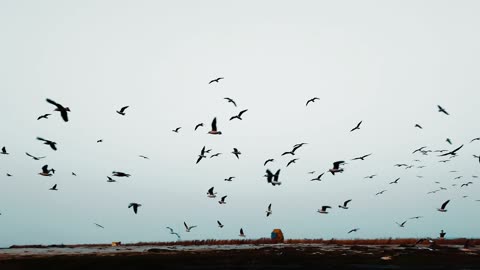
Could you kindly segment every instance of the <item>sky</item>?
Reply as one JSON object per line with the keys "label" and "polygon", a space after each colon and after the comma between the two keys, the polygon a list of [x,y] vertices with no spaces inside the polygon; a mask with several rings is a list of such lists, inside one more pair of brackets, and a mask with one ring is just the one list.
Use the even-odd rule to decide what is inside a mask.
{"label": "sky", "polygon": [[[10,155],[0,155],[0,248],[16,244],[56,244],[164,241],[177,240],[165,227],[172,227],[184,239],[237,239],[241,227],[249,239],[268,237],[274,228],[281,228],[286,238],[325,238],[436,237],[442,228],[449,237],[480,237],[478,229],[479,189],[480,163],[472,155],[480,155],[480,141],[469,142],[480,135],[476,111],[480,98],[479,84],[480,39],[478,35],[480,3],[476,1],[95,1],[44,1],[0,0],[0,92],[2,96],[0,146],[5,146]],[[457,157],[442,164],[438,153],[412,154],[413,150],[426,145],[430,150],[453,149],[464,144]],[[346,160],[345,171],[334,176],[326,172],[321,182],[309,180],[327,170],[338,160]],[[45,98],[50,98],[71,109],[69,122],[64,122]],[[268,185],[263,176],[267,168],[273,171],[280,169],[281,186]],[[292,157],[280,155],[301,142],[309,143],[296,151],[297,163],[285,167]],[[195,163],[203,146],[222,155]],[[106,179],[115,170],[130,173],[131,177],[107,184]],[[36,140],[37,136],[57,141],[58,152]],[[218,118],[219,136],[207,135],[213,117]],[[51,178],[38,175],[45,163],[57,171]],[[248,109],[241,121],[228,119],[243,109]],[[143,204],[136,215],[127,206],[132,202]],[[414,216],[424,216],[418,220],[409,220],[403,229],[395,224]],[[435,210],[449,198],[448,212],[441,213]],[[315,212],[323,205],[333,206],[328,215]],[[206,191],[214,185],[218,198],[207,198]],[[199,226],[187,234],[183,221]],[[352,199],[348,211],[338,208],[346,199]],[[393,167],[397,162],[416,166],[410,169]],[[271,202],[273,213],[268,219],[264,213]],[[46,158],[35,162],[25,152]],[[235,146],[242,154],[238,160],[231,152]],[[305,107],[306,101],[314,96],[321,99]],[[356,157],[371,153],[364,161],[351,161]],[[221,205],[216,201],[227,194],[227,204]],[[360,130],[349,132],[359,121],[363,121]],[[115,113],[127,104],[126,116]],[[49,119],[36,120],[39,115],[52,113]],[[238,108],[225,101],[225,96],[235,100]],[[444,107],[451,115],[438,112],[437,105]],[[441,187],[448,189],[434,194],[426,194]],[[207,83],[218,77],[225,77],[218,83]],[[361,228],[357,233],[346,234],[352,228]],[[262,165],[269,158],[276,159],[272,164]],[[216,226],[217,219],[226,226],[221,229]],[[475,184],[460,188],[461,184],[469,181]],[[237,177],[231,182],[223,181],[230,176]],[[399,184],[388,185],[399,176]],[[49,190],[56,183],[59,191]],[[194,132],[197,123],[205,124]],[[373,174],[378,175],[372,179],[363,178]],[[374,195],[385,188],[384,195]],[[182,126],[177,134],[171,131]]]}

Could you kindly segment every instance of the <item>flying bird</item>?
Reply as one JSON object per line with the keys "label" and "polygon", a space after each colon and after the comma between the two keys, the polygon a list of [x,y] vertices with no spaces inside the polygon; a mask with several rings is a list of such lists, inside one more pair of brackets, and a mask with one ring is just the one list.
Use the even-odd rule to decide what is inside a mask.
{"label": "flying bird", "polygon": [[72,172],[72,176],[78,176],[73,172]]}
{"label": "flying bird", "polygon": [[219,228],[223,228],[224,226],[221,222],[217,220],[217,223]]}
{"label": "flying bird", "polygon": [[230,119],[230,121],[234,119],[244,120],[240,117],[244,114],[244,113],[248,111],[247,109],[240,111],[238,115],[234,116],[233,115]]}
{"label": "flying bird", "polygon": [[205,125],[202,123],[200,123],[196,125],[194,130],[196,131],[199,127],[203,127]]}
{"label": "flying bird", "polygon": [[224,99],[228,101],[230,103],[232,103],[236,108],[237,106],[234,100],[230,98],[226,97]]}
{"label": "flying bird", "polygon": [[419,219],[424,217],[422,216],[417,216],[409,218],[410,219]]}
{"label": "flying bird", "polygon": [[450,200],[448,200],[444,202],[441,206],[441,208],[436,209],[441,212],[447,212],[447,210],[445,209]]}
{"label": "flying bird", "polygon": [[463,147],[463,143],[461,146],[457,148],[452,151],[448,152],[444,154],[438,155],[441,156],[445,156],[450,155],[455,156],[457,151],[461,149]]}
{"label": "flying bird", "polygon": [[145,159],[150,159],[148,157],[143,155],[139,155],[139,157]]}
{"label": "flying bird", "polygon": [[480,137],[478,137],[473,139],[469,142],[471,143],[475,141],[480,141]]}
{"label": "flying bird", "polygon": [[107,182],[115,182],[117,181],[111,178],[112,177],[107,176],[107,180],[108,178]]}
{"label": "flying bird", "polygon": [[405,221],[401,223],[395,222],[399,227],[404,227],[407,221]]}
{"label": "flying bird", "polygon": [[95,142],[99,143],[102,143],[103,141],[103,139],[100,139]]}
{"label": "flying bird", "polygon": [[377,175],[375,174],[373,175],[371,175],[364,177],[366,179],[367,178],[371,179]]}
{"label": "flying bird", "polygon": [[366,155],[352,159],[353,160],[363,160],[367,157],[373,154],[368,154]]}
{"label": "flying bird", "polygon": [[266,214],[267,217],[271,215],[272,213],[271,206],[273,205],[270,203],[267,209]]}
{"label": "flying bird", "polygon": [[325,174],[323,173],[317,176],[317,177],[310,180],[311,181],[321,181],[321,177]]}
{"label": "flying bird", "polygon": [[376,196],[379,195],[380,195],[387,191],[388,190],[383,190],[375,194]]}
{"label": "flying bird", "polygon": [[140,205],[142,204],[134,203],[130,203],[128,207],[128,208],[132,208],[133,206],[133,210],[136,215],[137,213],[138,207],[142,206]]}
{"label": "flying bird", "polygon": [[400,179],[401,178],[398,178],[393,181],[388,184],[397,184]]}
{"label": "flying bird", "polygon": [[351,230],[347,233],[349,234],[353,232],[357,232],[359,229],[360,228],[355,228]]}
{"label": "flying bird", "polygon": [[291,164],[296,162],[298,159],[299,158],[296,158],[291,160],[287,163],[286,167],[287,167]]}
{"label": "flying bird", "polygon": [[210,158],[217,157],[223,153],[217,153],[212,155],[211,154]]}
{"label": "flying bird", "polygon": [[415,127],[420,129],[424,129],[423,128],[421,125],[417,124],[415,124]]}
{"label": "flying bird", "polygon": [[228,195],[221,197],[221,200],[217,202],[219,202],[219,204],[226,204],[225,200],[227,196]]}
{"label": "flying bird", "polygon": [[360,129],[360,125],[361,125],[363,121],[361,121],[356,125],[357,126],[350,130],[352,131],[349,132],[352,132],[356,130]]}
{"label": "flying bird", "polygon": [[449,115],[449,114],[444,108],[439,105],[437,105],[439,112],[441,112],[447,115]]}
{"label": "flying bird", "polygon": [[416,152],[420,152],[428,146],[424,146],[422,147],[421,147],[413,151],[412,154],[415,154]]}
{"label": "flying bird", "polygon": [[51,176],[54,175],[49,172],[55,173],[55,170],[53,169],[48,169],[48,165],[44,165],[42,168],[42,172],[40,173],[39,174],[39,175],[46,176]]}
{"label": "flying bird", "polygon": [[172,131],[176,133],[178,133],[181,128],[182,127],[178,127],[172,130]]}
{"label": "flying bird", "polygon": [[328,209],[332,207],[328,206],[322,206],[321,209],[318,209],[317,212],[323,214],[328,214],[327,208]]}
{"label": "flying bird", "polygon": [[333,163],[333,168],[328,170],[330,171],[328,172],[331,172],[333,176],[334,175],[336,174],[334,173],[340,173],[344,171],[344,169],[339,167],[341,166],[339,165],[345,164],[345,162],[343,161],[337,161]]}
{"label": "flying bird", "polygon": [[47,98],[46,101],[51,104],[57,107],[56,108],[54,111],[59,111],[63,120],[66,122],[68,122],[68,112],[70,112],[70,109],[68,107],[64,107],[60,104],[59,104],[52,100]]}
{"label": "flying bird", "polygon": [[203,159],[201,158],[206,158],[205,153],[205,147],[204,145],[201,151],[200,155],[199,155],[197,160],[196,163],[197,164]]}
{"label": "flying bird", "polygon": [[104,229],[105,228],[101,225],[96,223],[93,224],[100,228]]}
{"label": "flying bird", "polygon": [[6,173],[7,178],[8,177],[11,177],[14,176],[8,173]]}
{"label": "flying bird", "polygon": [[347,205],[349,205],[347,204],[353,200],[350,199],[348,200],[347,200],[342,204],[344,205],[339,205],[339,208],[346,209],[348,209]]}
{"label": "flying bird", "polygon": [[211,198],[215,198],[217,193],[215,192],[214,194],[214,187],[211,187],[208,191],[207,193],[207,197]]}
{"label": "flying bird", "polygon": [[36,119],[38,120],[43,119],[48,119],[48,116],[52,115],[50,114],[45,114],[40,116]]}
{"label": "flying bird", "polygon": [[170,230],[170,234],[178,236],[177,237],[177,239],[180,239],[180,235],[178,233],[174,232],[175,231],[171,228],[169,227],[165,227]]}
{"label": "flying bird", "polygon": [[10,155],[9,154],[7,151],[5,146],[3,147],[2,148],[0,154],[6,155]]}
{"label": "flying bird", "polygon": [[275,160],[273,159],[269,159],[264,162],[264,166],[266,166],[267,163],[272,162]]}
{"label": "flying bird", "polygon": [[129,106],[125,106],[123,107],[118,111],[116,111],[117,113],[123,116],[125,116],[125,111],[128,107],[129,109]]}
{"label": "flying bird", "polygon": [[236,177],[232,176],[230,177],[223,180],[225,181],[231,181]]}
{"label": "flying bird", "polygon": [[57,142],[55,142],[41,138],[42,137],[37,137],[37,140],[43,141],[45,145],[49,145],[51,148],[52,149],[55,151],[57,150],[56,143]]}
{"label": "flying bird", "polygon": [[211,125],[212,130],[208,132],[208,134],[217,135],[221,135],[222,133],[222,132],[217,130],[217,122],[216,117],[215,117],[212,122]]}
{"label": "flying bird", "polygon": [[315,98],[309,99],[306,103],[306,105],[307,107],[310,102],[314,103],[317,99],[318,100],[320,99],[318,97],[313,97]]}
{"label": "flying bird", "polygon": [[43,157],[36,157],[26,152],[25,154],[35,160],[39,160],[43,158],[45,158],[45,156]]}
{"label": "flying bird", "polygon": [[451,139],[447,138],[446,141],[448,143],[451,145],[452,144]]}
{"label": "flying bird", "polygon": [[123,172],[113,171],[112,174],[113,176],[118,177],[129,177],[132,175]]}
{"label": "flying bird", "polygon": [[239,154],[240,156],[241,152],[239,152],[237,148],[233,148],[234,151],[232,152],[237,158],[238,160],[239,158]]}
{"label": "flying bird", "polygon": [[281,185],[281,182],[278,181],[279,177],[280,170],[279,168],[275,174],[274,174],[268,169],[267,168],[265,177],[267,177],[267,182],[273,185],[273,186],[277,185]]}
{"label": "flying bird", "polygon": [[184,224],[184,225],[186,229],[186,232],[190,232],[191,230],[192,229],[198,226],[196,225],[192,226],[188,226],[185,221]]}
{"label": "flying bird", "polygon": [[57,188],[57,184],[53,184],[55,185],[48,190],[52,190],[57,191],[58,189]]}
{"label": "flying bird", "polygon": [[210,84],[214,82],[218,83],[220,80],[224,79],[224,77],[219,77],[217,78],[212,80],[208,83]]}
{"label": "flying bird", "polygon": [[245,236],[244,232],[242,227],[240,230],[240,232],[239,236],[242,237],[246,237],[246,234]]}

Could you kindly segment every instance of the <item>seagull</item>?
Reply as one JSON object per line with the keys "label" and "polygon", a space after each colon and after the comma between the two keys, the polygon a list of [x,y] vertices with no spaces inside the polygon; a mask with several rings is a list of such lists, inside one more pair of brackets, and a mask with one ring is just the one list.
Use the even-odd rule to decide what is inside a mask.
{"label": "seagull", "polygon": [[449,113],[443,108],[439,105],[437,105],[439,112],[441,112],[447,115],[449,115]]}
{"label": "seagull", "polygon": [[181,128],[182,127],[177,127],[177,128],[172,130],[173,132],[178,133],[178,132]]}
{"label": "seagull", "polygon": [[239,152],[237,148],[233,148],[234,151],[232,152],[237,158],[238,160],[239,158],[239,154],[240,156],[241,152]]}
{"label": "seagull", "polygon": [[48,116],[52,115],[50,114],[45,114],[40,116],[36,119],[38,120],[43,119],[48,119]]}
{"label": "seagull", "polygon": [[409,218],[410,219],[419,219],[423,217],[424,216],[417,216]]}
{"label": "seagull", "polygon": [[37,141],[38,140],[45,142],[43,143],[50,146],[52,150],[53,149],[55,151],[57,150],[56,146],[56,142],[55,142],[41,138],[42,137],[37,137]]}
{"label": "seagull", "polygon": [[270,203],[267,209],[266,214],[267,217],[271,215],[272,213],[271,206],[273,205]]}
{"label": "seagull", "polygon": [[224,99],[228,101],[230,103],[232,103],[236,108],[237,106],[234,100],[230,99],[232,98],[225,97]]}
{"label": "seagull", "polygon": [[287,167],[291,164],[296,162],[298,159],[299,158],[294,158],[296,159],[293,159],[288,162],[286,167]]}
{"label": "seagull", "polygon": [[445,201],[442,205],[441,208],[436,209],[441,212],[447,212],[447,210],[445,209],[450,200]]}
{"label": "seagull", "polygon": [[6,146],[2,147],[0,154],[6,155],[10,155],[9,154],[6,150],[6,147],[4,147]]}
{"label": "seagull", "polygon": [[273,185],[273,186],[277,185],[281,185],[281,182],[278,181],[279,177],[280,170],[279,168],[275,174],[273,174],[268,168],[266,171],[267,174],[264,176],[267,177],[267,182]]}
{"label": "seagull", "polygon": [[208,132],[208,134],[217,135],[221,135],[222,133],[221,131],[217,131],[217,124],[216,117],[215,117],[212,122],[211,125],[212,130]]}
{"label": "seagull", "polygon": [[145,159],[150,159],[148,157],[143,155],[139,155],[139,157]]}
{"label": "seagull", "polygon": [[451,161],[449,160],[441,160],[438,162],[441,162],[445,163]]}
{"label": "seagull", "polygon": [[68,107],[64,107],[60,104],[59,104],[52,100],[47,98],[46,101],[51,104],[56,106],[57,108],[53,111],[59,111],[63,120],[66,122],[68,122],[68,113],[66,112],[70,112],[70,109]]}
{"label": "seagull", "polygon": [[208,190],[207,195],[207,197],[211,198],[215,198],[217,193],[215,192],[214,194],[214,187],[212,187]]}
{"label": "seagull", "polygon": [[312,171],[308,172],[308,174],[314,174],[315,172],[316,171]]}
{"label": "seagull", "polygon": [[30,154],[26,152],[25,154],[35,160],[41,160],[39,159],[45,158],[45,156],[43,157],[36,157],[32,155],[30,155]]}
{"label": "seagull", "polygon": [[239,236],[242,237],[246,237],[246,236],[243,231],[243,227],[242,229],[241,227]]}
{"label": "seagull", "polygon": [[327,208],[328,209],[332,207],[328,206],[322,206],[321,209],[318,209],[317,212],[323,214],[328,214]]}
{"label": "seagull", "polygon": [[360,129],[360,125],[361,125],[363,121],[361,121],[356,125],[357,126],[353,128],[350,132],[352,132],[358,129]]}
{"label": "seagull", "polygon": [[417,152],[421,152],[423,149],[427,147],[428,146],[425,146],[421,147],[413,151],[412,154],[415,154]]}
{"label": "seagull", "polygon": [[224,226],[221,222],[217,220],[217,223],[219,228],[223,228]]}
{"label": "seagull", "polygon": [[200,155],[199,155],[197,160],[196,163],[197,165],[201,160],[202,158],[206,158],[205,153],[205,146],[204,146],[201,151]]}
{"label": "seagull", "polygon": [[97,143],[99,143],[103,142],[103,139],[99,139],[98,141],[97,139]]}
{"label": "seagull", "polygon": [[406,164],[396,164],[393,166],[400,167],[405,166],[405,167],[409,166]]}
{"label": "seagull", "polygon": [[200,123],[196,125],[194,130],[196,131],[199,127],[203,127],[205,125],[202,123]]}
{"label": "seagull", "polygon": [[399,224],[399,227],[404,227],[407,221],[405,221],[401,223],[395,222],[398,226]]}
{"label": "seagull", "polygon": [[108,179],[107,182],[115,182],[117,181],[111,178],[112,177],[107,176]]}
{"label": "seagull", "polygon": [[347,233],[349,234],[353,232],[357,232],[359,229],[360,228],[355,228],[351,230]]}
{"label": "seagull", "polygon": [[211,154],[210,158],[217,157],[223,153],[217,153],[212,155]]}
{"label": "seagull", "polygon": [[314,103],[317,99],[318,100],[320,99],[318,97],[313,97],[315,98],[309,99],[306,103],[306,105],[307,107],[310,102]]}
{"label": "seagull", "polygon": [[174,232],[175,231],[171,228],[169,227],[165,227],[170,230],[170,234],[178,236],[177,237],[177,239],[180,239],[180,235],[178,233]]}
{"label": "seagull", "polygon": [[223,180],[225,181],[231,181],[236,177],[232,176],[230,177]]}
{"label": "seagull", "polygon": [[132,175],[122,172],[114,171],[112,172],[113,176],[118,177],[129,177]]}
{"label": "seagull", "polygon": [[184,224],[184,225],[186,229],[186,232],[190,232],[190,230],[198,226],[196,225],[192,226],[188,226],[185,221]]}
{"label": "seagull", "polygon": [[339,205],[339,208],[346,209],[348,209],[347,204],[353,200],[350,199],[346,201],[343,203],[343,207],[342,205]]}
{"label": "seagull", "polygon": [[480,137],[478,137],[473,139],[469,142],[471,143],[475,141],[480,141]]}
{"label": "seagull", "polygon": [[8,177],[12,177],[12,175],[8,173],[6,173],[7,178]]}
{"label": "seagull", "polygon": [[382,194],[388,190],[383,190],[375,194],[376,196]]}
{"label": "seagull", "polygon": [[336,174],[334,173],[340,173],[344,171],[344,169],[339,167],[341,166],[339,165],[345,164],[345,162],[343,161],[337,161],[333,163],[333,168],[328,170],[330,171],[328,172],[331,172],[333,176],[334,175]]}
{"label": "seagull", "polygon": [[272,162],[275,160],[273,159],[269,159],[264,162],[264,166],[266,166],[267,163]]}
{"label": "seagull", "polygon": [[368,178],[372,179],[372,178],[376,176],[376,174],[372,175],[371,175],[364,177],[365,179]]}
{"label": "seagull", "polygon": [[218,200],[219,204],[226,204],[225,200],[227,196],[228,195],[224,196],[223,196],[219,202]]}
{"label": "seagull", "polygon": [[234,116],[233,115],[230,119],[230,121],[234,119],[244,120],[240,117],[244,114],[244,113],[248,111],[247,109],[240,111],[238,115]]}
{"label": "seagull", "polygon": [[398,178],[393,181],[388,184],[397,184],[400,179],[401,178]]}
{"label": "seagull", "polygon": [[321,174],[315,178],[314,178],[309,181],[321,181],[321,177],[325,174],[323,173]]}
{"label": "seagull", "polygon": [[449,143],[451,146],[452,143],[450,139],[448,138],[447,137],[446,142]]}
{"label": "seagull", "polygon": [[77,176],[73,171],[72,174],[73,176]]}
{"label": "seagull", "polygon": [[224,79],[224,77],[219,77],[217,78],[212,80],[208,83],[210,84],[214,82],[218,83],[220,80]]}
{"label": "seagull", "polygon": [[421,125],[417,124],[415,124],[415,128],[416,127],[420,129],[424,129],[423,128]]}
{"label": "seagull", "polygon": [[48,190],[52,190],[57,191],[58,189],[57,188],[57,184],[53,184],[55,185]]}
{"label": "seagull", "polygon": [[463,184],[462,183],[461,187],[471,185],[469,184],[473,184],[473,182],[468,182]]}
{"label": "seagull", "polygon": [[140,205],[142,204],[134,203],[130,203],[128,207],[129,208],[133,207],[133,210],[136,215],[137,213],[138,207],[142,206]]}
{"label": "seagull", "polygon": [[368,154],[366,155],[352,159],[353,160],[365,160],[363,159],[369,156],[373,154]]}
{"label": "seagull", "polygon": [[463,147],[463,143],[461,146],[455,149],[454,150],[438,156],[445,156],[450,155],[455,156],[457,151],[461,149]]}
{"label": "seagull", "polygon": [[105,228],[101,225],[96,223],[93,224],[100,228],[104,229]]}
{"label": "seagull", "polygon": [[53,169],[48,169],[48,165],[44,165],[42,168],[42,172],[40,173],[39,174],[39,175],[46,176],[51,176],[54,175],[49,172],[55,173],[55,170]]}
{"label": "seagull", "polygon": [[117,113],[123,116],[125,115],[125,111],[128,107],[129,109],[129,106],[125,106],[123,107],[118,111],[116,111]]}

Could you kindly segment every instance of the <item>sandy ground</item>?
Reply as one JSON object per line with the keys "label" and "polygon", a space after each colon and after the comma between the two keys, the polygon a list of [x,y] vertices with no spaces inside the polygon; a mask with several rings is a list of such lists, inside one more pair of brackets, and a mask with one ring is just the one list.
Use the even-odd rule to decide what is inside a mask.
{"label": "sandy ground", "polygon": [[432,249],[427,246],[413,247],[358,245],[354,246],[317,244],[272,244],[268,245],[182,246],[151,246],[87,247],[39,248],[20,248],[0,249],[0,269],[112,269],[113,267],[123,269],[146,269],[150,267],[157,269],[329,269],[480,269],[480,248],[465,249],[461,246],[444,246]]}

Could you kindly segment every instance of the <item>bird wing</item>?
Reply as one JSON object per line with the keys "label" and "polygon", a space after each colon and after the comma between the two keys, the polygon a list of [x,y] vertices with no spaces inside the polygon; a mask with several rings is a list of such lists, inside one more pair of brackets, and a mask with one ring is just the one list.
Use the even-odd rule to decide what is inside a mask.
{"label": "bird wing", "polygon": [[248,109],[244,109],[246,110],[242,110],[238,115],[238,117],[241,117],[244,113],[248,111]]}
{"label": "bird wing", "polygon": [[270,203],[268,207],[269,212],[271,209],[272,204]]}
{"label": "bird wing", "polygon": [[216,117],[215,117],[212,122],[211,127],[212,127],[212,131],[217,131],[217,122]]}
{"label": "bird wing", "polygon": [[185,221],[184,224],[184,225],[187,230],[189,229],[189,228],[186,223]]}
{"label": "bird wing", "polygon": [[244,234],[243,229],[242,227],[240,230],[240,234],[244,235],[242,234]]}
{"label": "bird wing", "polygon": [[203,157],[201,156],[199,156],[196,162],[197,165],[199,162],[200,162]]}
{"label": "bird wing", "polygon": [[47,98],[46,101],[51,104],[55,106],[60,110],[65,110],[65,108],[61,105],[52,100]]}
{"label": "bird wing", "polygon": [[332,168],[336,169],[339,169],[339,166],[345,162],[343,161],[337,161],[333,163],[334,167]]}
{"label": "bird wing", "polygon": [[209,194],[213,194],[214,187],[211,187],[208,191]]}
{"label": "bird wing", "polygon": [[129,106],[125,106],[121,108],[120,111],[122,114],[128,107],[129,109]]}
{"label": "bird wing", "polygon": [[222,224],[221,225],[220,221],[217,220],[217,224],[221,226]]}
{"label": "bird wing", "polygon": [[441,209],[444,209],[449,202],[451,200],[448,200],[446,201],[442,204]]}
{"label": "bird wing", "polygon": [[30,157],[35,158],[35,157],[26,152],[26,155]]}
{"label": "bird wing", "polygon": [[68,114],[66,110],[64,109],[62,110],[60,110],[61,115],[62,119],[66,122],[68,122]]}
{"label": "bird wing", "polygon": [[49,173],[48,166],[49,165],[44,165],[42,168],[43,173]]}
{"label": "bird wing", "polygon": [[462,145],[454,150],[441,155],[438,156],[454,155],[458,150],[459,150],[463,147],[463,143]]}
{"label": "bird wing", "polygon": [[278,182],[279,177],[280,169],[278,169],[274,176],[274,181],[277,182]]}
{"label": "bird wing", "polygon": [[198,124],[196,125],[194,130],[197,130],[198,127],[203,126],[203,123]]}
{"label": "bird wing", "polygon": [[349,200],[348,200],[344,202],[344,206],[346,207],[348,203],[352,201],[350,198]]}

